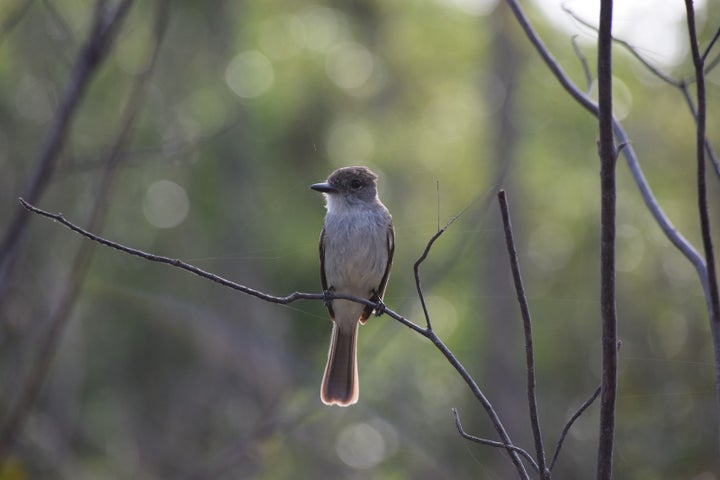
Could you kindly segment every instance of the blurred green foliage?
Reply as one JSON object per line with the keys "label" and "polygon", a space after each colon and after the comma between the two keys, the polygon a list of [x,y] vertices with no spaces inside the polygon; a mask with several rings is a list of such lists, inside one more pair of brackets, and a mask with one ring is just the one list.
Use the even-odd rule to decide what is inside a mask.
{"label": "blurred green foliage", "polygon": [[[365,163],[380,174],[380,195],[394,216],[397,240],[395,264],[385,301],[389,307],[423,324],[411,266],[436,228],[470,205],[435,245],[420,270],[435,328],[476,379],[503,419],[514,442],[532,452],[526,401],[522,331],[494,196],[500,185],[508,191],[522,269],[534,321],[540,413],[549,456],[565,421],[599,384],[598,221],[599,185],[595,120],[568,97],[529,46],[504,4],[473,15],[449,1],[310,3],[275,1],[169,2],[167,29],[112,191],[98,192],[98,184],[132,86],[146,67],[155,37],[156,2],[136,2],[122,27],[113,52],[94,80],[76,115],[52,183],[39,205],[83,225],[100,195],[111,195],[103,236],[137,248],[183,260],[268,293],[319,292],[317,241],[323,218],[322,198],[307,188],[340,166]],[[98,247],[45,385],[0,479],[190,478],[515,478],[505,453],[466,442],[456,432],[449,408],[457,407],[468,433],[496,438],[486,416],[454,370],[427,341],[384,316],[362,327],[359,341],[360,403],[348,409],[323,407],[318,398],[330,329],[329,320],[320,301],[274,306],[174,269]],[[718,466],[713,354],[702,290],[692,268],[655,225],[622,162],[618,165],[618,305],[621,348],[615,467],[618,479],[709,478]],[[12,217],[93,16],[91,7],[78,0],[0,3],[0,151],[0,229]],[[693,121],[679,92],[655,79],[619,47],[615,52],[616,97],[627,112],[623,120],[661,206],[686,238],[700,246],[696,207]],[[0,310],[0,410],[4,418],[22,389],[37,348],[48,329],[47,318],[72,274],[72,257],[85,240],[48,221],[35,217],[23,238],[10,289]],[[555,478],[590,478],[594,469],[598,409],[594,405],[573,427],[555,471]],[[529,4],[532,20],[570,75],[583,87],[583,71],[567,34],[550,29]],[[709,137],[717,149],[720,68],[709,74]],[[700,14],[704,45],[720,23],[718,1],[708,0]],[[709,171],[713,226],[718,234],[718,177]],[[594,69],[592,33],[582,29],[580,47]],[[682,79],[692,73],[687,60],[665,70]]]}

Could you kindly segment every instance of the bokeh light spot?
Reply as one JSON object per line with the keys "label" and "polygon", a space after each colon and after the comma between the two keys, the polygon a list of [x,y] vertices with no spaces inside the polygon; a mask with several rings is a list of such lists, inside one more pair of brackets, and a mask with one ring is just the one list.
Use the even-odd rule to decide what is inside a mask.
{"label": "bokeh light spot", "polygon": [[266,92],[273,85],[275,77],[273,66],[269,59],[261,53],[255,50],[251,50],[240,53],[231,60],[226,69],[225,76],[226,82],[233,92],[240,97],[245,98],[254,98],[259,96]]}
{"label": "bokeh light spot", "polygon": [[326,72],[328,76],[335,84],[341,88],[349,90],[355,89],[363,86],[370,78],[373,72],[374,67],[374,63],[372,55],[367,48],[360,44],[355,42],[342,42],[331,49],[326,58]]}
{"label": "bokeh light spot", "polygon": [[143,212],[149,223],[159,228],[172,228],[182,223],[187,217],[189,210],[189,198],[184,188],[174,182],[167,180],[161,180],[154,183],[147,189],[143,203]]}
{"label": "bokeh light spot", "polygon": [[341,14],[330,8],[323,6],[314,5],[307,8],[301,13],[293,17],[292,28],[292,35],[298,41],[307,49],[319,52],[324,52],[338,41],[341,33],[340,20]]}
{"label": "bokeh light spot", "polygon": [[340,432],[336,441],[336,451],[341,460],[346,464],[357,469],[366,469],[373,468],[385,458],[386,454],[386,445],[385,440],[381,433],[371,425],[364,423],[357,423],[346,427]]}

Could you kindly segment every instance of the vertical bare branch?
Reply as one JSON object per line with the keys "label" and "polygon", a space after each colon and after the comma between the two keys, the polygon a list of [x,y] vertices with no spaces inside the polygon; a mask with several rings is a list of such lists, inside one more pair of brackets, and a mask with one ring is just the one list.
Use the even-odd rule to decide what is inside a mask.
{"label": "vertical bare branch", "polygon": [[538,467],[541,479],[550,480],[550,472],[547,468],[538,414],[536,391],[534,355],[531,317],[520,272],[518,258],[513,236],[508,204],[504,190],[501,190],[498,194],[507,248],[515,287],[523,321],[527,371],[527,392],[530,417],[535,444]]}
{"label": "vertical bare branch", "polygon": [[612,103],[612,39],[611,35],[613,0],[601,0],[598,42],[598,110],[601,189],[601,240],[600,265],[601,269],[600,294],[602,325],[602,372],[599,439],[596,478],[600,480],[610,480],[612,476],[612,469],[617,381],[617,326],[615,292],[615,244],[616,190],[615,179],[616,151],[614,143]]}
{"label": "vertical bare branch", "polygon": [[[121,0],[110,13],[106,12],[102,1],[98,1],[89,34],[78,56],[56,114],[45,137],[42,147],[29,182],[23,190],[22,196],[32,203],[37,202],[51,180],[59,156],[63,149],[75,113],[94,75],[107,56],[118,28],[134,0]],[[26,228],[29,217],[28,211],[24,209],[17,209],[0,243],[0,300],[8,286],[11,268],[18,249],[20,239]]]}
{"label": "vertical bare branch", "polygon": [[708,305],[711,328],[715,347],[716,363],[716,383],[718,402],[720,402],[720,303],[712,238],[707,197],[705,147],[706,119],[706,99],[705,86],[704,59],[708,52],[701,56],[698,41],[692,0],[685,0],[686,13],[690,45],[695,72],[697,104],[696,125],[697,184],[698,204],[702,237],[705,254],[706,272],[709,291],[710,295]]}

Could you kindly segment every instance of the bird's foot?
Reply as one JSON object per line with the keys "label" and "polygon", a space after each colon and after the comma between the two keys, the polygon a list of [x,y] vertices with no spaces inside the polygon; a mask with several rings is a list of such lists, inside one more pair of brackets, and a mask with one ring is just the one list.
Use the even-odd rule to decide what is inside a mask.
{"label": "bird's foot", "polygon": [[374,314],[378,317],[385,313],[386,307],[382,300],[378,294],[377,291],[373,291],[372,294],[371,301],[377,302],[373,308]]}
{"label": "bird's foot", "polygon": [[323,291],[323,302],[326,308],[331,308],[332,304],[332,301],[334,297],[333,291],[330,289]]}
{"label": "bird's foot", "polygon": [[380,316],[384,314],[386,310],[386,307],[382,300],[379,300],[374,307],[374,310],[375,316],[379,317]]}

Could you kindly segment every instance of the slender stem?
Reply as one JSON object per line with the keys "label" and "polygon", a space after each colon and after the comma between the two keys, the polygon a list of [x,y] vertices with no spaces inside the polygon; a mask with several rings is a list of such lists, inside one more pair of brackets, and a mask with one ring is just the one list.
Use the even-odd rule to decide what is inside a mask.
{"label": "slender stem", "polygon": [[536,390],[534,355],[531,317],[519,267],[519,262],[514,240],[507,199],[503,189],[498,194],[507,248],[509,256],[514,283],[523,321],[527,372],[527,393],[530,418],[536,451],[536,456],[541,479],[550,480],[550,472],[547,468],[538,413]]}
{"label": "slender stem", "polygon": [[700,59],[704,62],[703,63],[706,61],[709,54],[715,44],[720,37],[720,28],[718,28],[715,33],[713,37],[707,46]]}
{"label": "slender stem", "polygon": [[419,268],[422,263],[427,257],[434,242],[443,234],[447,227],[445,226],[434,234],[427,243],[423,252],[414,265],[414,273],[416,289],[420,300],[427,327],[428,330],[432,330],[431,321],[421,285],[421,281],[419,273]]}
{"label": "slender stem", "polygon": [[586,94],[589,94],[590,90],[591,90],[593,78],[589,67],[587,59],[583,53],[578,45],[576,40],[578,36],[573,36],[571,40],[573,49],[581,64],[587,86]]}
{"label": "slender stem", "polygon": [[454,416],[456,427],[461,436],[466,439],[480,444],[497,448],[511,449],[521,455],[530,463],[534,470],[539,472],[538,466],[530,454],[522,448],[512,445],[504,444],[504,443],[478,437],[467,433],[463,428],[456,408],[452,408],[452,412]]}
{"label": "slender stem", "polygon": [[599,93],[598,110],[601,189],[601,213],[600,294],[602,325],[602,372],[599,438],[596,479],[601,480],[611,480],[612,474],[617,383],[617,322],[615,292],[615,246],[616,190],[615,180],[616,150],[614,144],[612,104],[612,35],[611,37],[613,0],[601,0],[598,42],[598,89]]}
{"label": "slender stem", "polygon": [[579,408],[570,418],[564,427],[559,438],[557,446],[550,465],[550,470],[552,471],[558,458],[565,439],[570,429],[574,423],[595,400],[597,399],[601,392],[601,385],[595,391]]}
{"label": "slender stem", "polygon": [[685,0],[689,38],[696,78],[697,111],[696,134],[697,176],[698,205],[702,237],[705,254],[706,272],[710,297],[708,309],[716,356],[716,381],[718,408],[720,408],[720,297],[718,293],[718,287],[707,196],[705,148],[706,120],[706,101],[704,63],[704,56],[700,52],[696,30],[693,4],[692,0]]}

